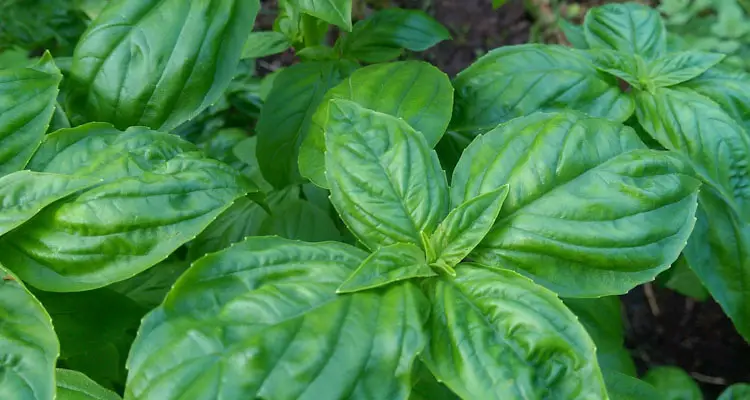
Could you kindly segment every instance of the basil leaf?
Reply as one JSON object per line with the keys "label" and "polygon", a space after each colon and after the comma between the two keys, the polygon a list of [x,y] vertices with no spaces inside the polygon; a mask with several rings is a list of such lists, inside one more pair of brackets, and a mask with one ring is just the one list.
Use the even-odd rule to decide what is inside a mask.
{"label": "basil leaf", "polygon": [[145,309],[150,310],[159,305],[164,299],[167,293],[180,275],[186,271],[189,265],[186,261],[168,259],[141,273],[129,279],[112,284],[107,288],[126,296]]}
{"label": "basil leaf", "polygon": [[326,126],[326,174],[331,187],[331,201],[347,226],[360,241],[372,250],[395,243],[421,244],[421,232],[432,233],[448,212],[448,191],[446,178],[434,151],[429,148],[423,136],[413,129],[402,119],[363,108],[351,101],[338,99],[330,101],[328,122]]}
{"label": "basil leaf", "polygon": [[671,268],[664,273],[663,282],[664,286],[685,296],[694,298],[699,301],[704,301],[708,299],[709,295],[707,290],[693,270],[689,265],[683,253],[672,266]]}
{"label": "basil leaf", "polygon": [[260,234],[265,235],[277,235],[286,238],[307,241],[307,242],[340,241],[342,236],[331,217],[323,211],[309,202],[304,200],[296,199],[287,202],[282,206],[275,209],[270,216],[263,221],[260,230]]}
{"label": "basil leaf", "polygon": [[19,226],[30,219],[45,207],[80,190],[90,187],[98,183],[98,180],[66,175],[34,172],[30,171],[18,171],[0,178],[0,236],[5,234]]}
{"label": "basil leaf", "polygon": [[352,0],[286,0],[300,11],[322,20],[328,23],[338,26],[346,31],[352,31]]}
{"label": "basil leaf", "polygon": [[221,0],[217,2],[186,2],[182,0],[114,0],[102,11],[79,40],[74,53],[67,99],[67,108],[75,125],[90,121],[106,121],[121,129],[136,125],[147,126],[154,129],[169,130],[194,117],[201,111],[217,101],[232,80],[259,7],[259,0]]}
{"label": "basil leaf", "polygon": [[23,169],[41,142],[48,127],[54,111],[58,92],[58,86],[62,79],[62,74],[55,65],[49,53],[45,53],[41,60],[36,64],[27,68],[9,69],[0,70],[0,177],[7,174]]}
{"label": "basil leaf", "polygon": [[709,98],[721,106],[721,108],[745,128],[746,132],[750,131],[750,76],[747,72],[731,69],[719,67],[714,67],[694,79],[685,82],[680,85],[681,88],[689,88]]}
{"label": "basil leaf", "polygon": [[56,379],[57,389],[55,399],[60,400],[120,400],[121,398],[114,392],[100,386],[94,381],[81,372],[58,368],[56,371]]}
{"label": "basil leaf", "polygon": [[538,111],[548,111],[566,109],[575,109],[594,116],[604,117],[620,122],[625,121],[633,112],[633,100],[621,91],[615,78],[597,71],[583,52],[560,46],[528,45],[501,47],[488,53],[458,75],[453,83],[456,90],[455,108],[450,128],[455,131],[470,133],[474,135],[491,130],[500,123]]}
{"label": "basil leaf", "polygon": [[37,299],[29,293],[17,277],[0,265],[0,314],[3,318],[0,328],[0,359],[4,360],[2,383],[0,387],[0,399],[54,399],[54,370],[59,351],[59,344],[49,316]]}
{"label": "basil leaf", "polygon": [[637,376],[635,365],[630,355],[624,345],[625,336],[623,326],[623,320],[621,311],[622,307],[618,296],[610,296],[594,299],[563,299],[566,306],[577,316],[579,321],[584,327],[596,346],[597,359],[602,370],[615,371],[632,376]]}
{"label": "basil leaf", "polygon": [[721,54],[695,51],[685,51],[687,52],[673,53],[654,61],[649,67],[649,78],[652,84],[657,87],[666,87],[675,85],[692,79],[702,74],[709,69],[723,60],[725,55]]}
{"label": "basil leaf", "polygon": [[337,293],[350,293],[364,291],[370,289],[378,288],[404,280],[415,278],[434,276],[438,275],[427,265],[424,252],[417,246],[406,243],[398,243],[388,246],[381,247],[370,255],[337,289]]}
{"label": "basil leaf", "polygon": [[425,281],[425,290],[433,306],[428,325],[430,340],[422,355],[423,360],[433,374],[460,397],[468,399],[495,399],[552,398],[557,399],[606,398],[604,383],[596,361],[594,344],[576,318],[553,293],[512,271],[495,269],[474,264],[463,264],[456,268],[456,280],[439,278]]}
{"label": "basil leaf", "polygon": [[634,3],[621,3],[617,4],[607,4],[593,8],[586,14],[583,26],[586,39],[591,48],[600,48],[616,50],[628,53],[637,54],[647,59],[652,59],[660,57],[666,53],[666,31],[663,21],[657,11],[645,5]]}
{"label": "basil leaf", "polygon": [[134,343],[128,362],[129,375],[125,398],[148,398],[156,396],[165,400],[180,398],[188,391],[195,398],[215,398],[220,395],[235,398],[309,399],[336,398],[369,399],[375,398],[406,399],[411,387],[411,366],[426,340],[422,328],[428,309],[422,294],[410,283],[391,286],[383,290],[346,295],[335,295],[336,289],[367,256],[363,251],[340,243],[322,243],[312,244],[273,237],[255,237],[197,261],[177,283],[161,306],[147,316]]}
{"label": "basil leaf", "polygon": [[588,49],[589,47],[584,32],[582,25],[577,25],[570,22],[563,18],[558,19],[558,26],[559,28],[565,36],[566,40],[575,48],[580,49]]}
{"label": "basil leaf", "polygon": [[644,381],[649,383],[654,386],[659,393],[661,399],[668,400],[702,400],[703,396],[699,386],[684,370],[676,367],[657,367],[649,370],[643,378]]}
{"label": "basil leaf", "polygon": [[0,261],[14,266],[15,272],[31,285],[47,291],[74,291],[94,289],[128,278],[158,263],[183,244],[194,238],[238,198],[255,189],[233,169],[218,162],[202,158],[192,145],[174,136],[141,128],[120,132],[105,124],[89,124],[77,128],[61,130],[48,136],[29,164],[30,168],[43,172],[68,174],[101,180],[101,184],[47,207],[25,224],[0,239],[4,251],[0,253]]}
{"label": "basil leaf", "polygon": [[262,32],[253,32],[247,37],[242,54],[242,58],[259,58],[280,53],[286,51],[291,45],[286,36],[282,33],[271,31],[266,31]]}
{"label": "basil leaf", "polygon": [[327,92],[318,109],[313,116],[309,131],[300,149],[299,164],[301,174],[320,187],[328,187],[325,176],[325,141],[324,132],[329,112],[330,100],[338,99],[351,100],[365,108],[402,118],[417,131],[424,135],[430,147],[434,147],[443,135],[450,120],[453,103],[453,94],[449,78],[442,72],[428,63],[416,61],[404,61],[368,66],[356,71],[348,78]]}
{"label": "basil leaf", "polygon": [[451,191],[452,204],[457,204],[508,183],[510,189],[494,227],[472,254],[472,259],[484,264],[512,269],[527,275],[564,297],[596,297],[624,293],[641,283],[652,280],[675,260],[684,246],[693,227],[699,181],[692,177],[692,171],[684,160],[673,153],[645,149],[632,128],[603,119],[589,117],[579,113],[566,112],[549,114],[541,113],[513,120],[477,138],[465,151],[454,172]]}
{"label": "basil leaf", "polygon": [[413,378],[414,385],[410,395],[409,400],[460,400],[458,396],[457,396],[444,385],[436,380],[436,379],[422,362],[419,361],[415,363],[413,370]]}
{"label": "basil leaf", "polygon": [[321,103],[327,90],[336,85],[356,68],[356,65],[348,61],[310,62],[298,64],[283,70],[277,77],[261,112],[257,127],[257,158],[264,178],[276,188],[282,188],[290,184],[302,182],[297,168],[299,147],[309,129],[313,113]]}
{"label": "basil leaf", "polygon": [[609,396],[610,400],[633,400],[662,399],[661,393],[648,383],[634,377],[618,372],[604,370],[604,378]]}
{"label": "basil leaf", "polygon": [[643,89],[650,87],[645,63],[638,55],[609,50],[600,49],[589,52],[593,57],[592,61],[597,69],[621,79],[629,84],[629,85],[639,89]]}
{"label": "basil leaf", "polygon": [[341,38],[337,44],[343,56],[359,60],[368,63],[377,63],[389,61],[400,56],[403,48],[414,51],[424,51],[440,42],[451,38],[450,34],[446,28],[433,18],[421,10],[408,10],[396,8],[390,8],[376,12],[370,17],[355,24],[351,33]]}
{"label": "basil leaf", "polygon": [[481,242],[492,227],[500,211],[502,205],[508,193],[508,186],[504,185],[498,189],[475,197],[462,203],[452,210],[440,224],[430,239],[436,254],[436,258],[452,268],[459,263]]}
{"label": "basil leaf", "polygon": [[726,389],[721,394],[717,400],[741,400],[746,399],[750,397],[750,384],[739,383],[732,385]]}

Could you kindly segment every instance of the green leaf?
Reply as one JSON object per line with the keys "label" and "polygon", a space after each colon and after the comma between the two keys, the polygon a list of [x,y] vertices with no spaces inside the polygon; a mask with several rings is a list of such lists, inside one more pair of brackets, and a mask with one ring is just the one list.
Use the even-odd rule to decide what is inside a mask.
{"label": "green leaf", "polygon": [[56,378],[57,390],[55,400],[120,400],[121,398],[115,393],[100,386],[94,381],[81,372],[64,369],[56,369]]}
{"label": "green leaf", "polygon": [[623,326],[622,308],[619,298],[614,296],[592,299],[563,299],[565,304],[578,318],[579,322],[583,325],[596,346],[597,350],[597,359],[602,370],[615,371],[632,376],[636,376],[636,370],[635,365],[630,355],[624,346],[625,336]]}
{"label": "green leaf", "polygon": [[649,83],[647,76],[647,67],[642,58],[635,54],[630,54],[617,51],[602,49],[598,49],[590,51],[593,63],[598,70],[612,75],[626,82],[630,85],[638,89],[644,89],[648,87]]}
{"label": "green leaf", "polygon": [[354,101],[362,107],[401,118],[426,138],[429,146],[434,147],[439,141],[450,121],[453,104],[453,91],[448,76],[428,63],[416,61],[404,61],[368,66],[358,70],[337,86],[328,91],[322,101],[320,106],[313,116],[309,132],[300,149],[299,166],[302,174],[320,187],[328,187],[325,176],[325,140],[324,133],[328,118],[330,100],[341,99]]}
{"label": "green leaf", "polygon": [[0,385],[0,399],[36,400],[50,399],[54,397],[54,370],[59,351],[59,344],[49,316],[37,299],[27,291],[18,278],[0,265],[0,313],[2,320],[0,327],[0,360],[2,360],[2,375]]}
{"label": "green leaf", "polygon": [[456,92],[455,109],[450,129],[475,135],[491,130],[500,123],[538,111],[569,109],[579,110],[591,115],[623,122],[632,114],[634,106],[631,98],[620,90],[616,78],[596,70],[584,52],[560,46],[528,44],[528,45],[502,47],[491,51],[459,74],[453,82]]}
{"label": "green leaf", "polygon": [[0,178],[0,236],[4,235],[30,219],[45,207],[78,191],[93,186],[99,182],[94,179],[66,175],[25,171],[18,171]]}
{"label": "green leaf", "polygon": [[67,99],[67,108],[75,125],[90,121],[107,121],[120,129],[138,125],[164,130],[170,130],[195,117],[198,113],[218,100],[233,78],[259,7],[259,0],[184,1],[180,0],[114,0],[100,13],[80,39],[75,49]]}
{"label": "green leaf", "polygon": [[322,61],[335,60],[339,58],[333,48],[325,45],[320,45],[318,46],[306,47],[296,52],[296,56],[303,61]]}
{"label": "green leaf", "polygon": [[159,305],[164,299],[167,293],[180,275],[186,271],[189,265],[186,261],[168,259],[129,279],[112,284],[107,288],[117,292],[123,294],[145,309],[150,310]]}
{"label": "green leaf", "polygon": [[251,137],[247,137],[235,145],[231,150],[232,155],[244,164],[243,172],[260,188],[262,192],[270,192],[274,187],[268,183],[263,176],[259,165],[256,153],[257,151],[257,135]]}
{"label": "green leaf", "polygon": [[126,279],[158,263],[183,244],[194,238],[238,198],[254,188],[229,166],[202,157],[193,146],[175,136],[140,128],[132,128],[122,133],[105,124],[88,124],[77,128],[61,130],[47,136],[28,167],[40,172],[74,175],[101,180],[101,184],[48,206],[28,222],[0,239],[0,262],[12,265],[15,272],[32,286],[49,291],[76,291],[93,289]]}
{"label": "green leaf", "polygon": [[750,398],[750,384],[739,383],[732,385],[726,389],[722,393],[717,400],[745,400]]}
{"label": "green leaf", "polygon": [[477,138],[465,151],[454,172],[451,191],[452,204],[457,204],[506,184],[511,188],[494,227],[472,254],[471,258],[484,264],[512,269],[527,275],[564,297],[596,297],[625,293],[637,285],[652,280],[677,258],[693,228],[698,186],[687,163],[674,153],[646,149],[631,128],[606,120],[571,112],[559,113],[540,113],[513,120]]}
{"label": "green leaf", "polygon": [[334,291],[368,255],[362,251],[340,243],[307,243],[272,237],[255,237],[197,261],[177,283],[161,306],[147,316],[134,343],[128,362],[129,375],[125,399],[158,397],[165,400],[182,398],[186,392],[195,398],[280,399],[406,399],[411,387],[411,366],[426,340],[422,327],[429,308],[418,288],[408,282],[380,290],[339,296]]}
{"label": "green leaf", "polygon": [[62,79],[62,75],[55,65],[49,53],[45,53],[44,57],[35,65],[27,68],[11,69],[0,69],[0,176],[23,169],[41,142],[50,123],[55,107],[59,84]]}
{"label": "green leaf", "polygon": [[326,22],[340,27],[347,31],[352,31],[352,0],[287,0],[292,4],[300,11],[320,19]]}
{"label": "green leaf", "polygon": [[415,364],[412,371],[414,384],[410,395],[409,400],[460,400],[457,396],[444,385],[436,380],[436,379],[422,362],[418,360]]}
{"label": "green leaf", "polygon": [[680,88],[689,88],[719,104],[723,110],[731,116],[744,127],[746,132],[750,131],[750,76],[747,72],[721,67],[714,67],[697,77],[681,84]]}
{"label": "green leaf", "polygon": [[428,145],[423,136],[409,126],[404,120],[385,114],[363,108],[351,101],[339,99],[330,101],[328,122],[326,126],[326,169],[327,179],[331,186],[331,200],[342,219],[357,238],[372,250],[395,243],[421,244],[420,232],[432,233],[448,212],[449,198],[446,178],[435,153]]}
{"label": "green leaf", "polygon": [[111,389],[123,387],[127,373],[124,367],[129,348],[133,340],[141,319],[148,310],[121,294],[105,288],[96,290],[77,293],[58,293],[35,291],[36,295],[51,317],[54,328],[60,342],[60,355],[59,364],[67,368],[83,372],[103,386]]}
{"label": "green leaf", "polygon": [[615,3],[593,8],[587,12],[583,26],[586,39],[591,48],[600,48],[616,50],[639,55],[646,59],[653,59],[663,56],[666,52],[666,31],[663,21],[657,11],[645,5],[634,3]]}
{"label": "green leaf", "polygon": [[659,399],[670,400],[702,400],[703,396],[699,386],[684,370],[676,367],[657,367],[649,370],[643,378],[645,382],[651,383],[660,395]]}
{"label": "green leaf", "polygon": [[431,262],[439,260],[451,267],[455,266],[459,263],[481,242],[492,227],[500,211],[502,205],[508,193],[508,186],[504,185],[496,190],[475,197],[456,206],[440,224],[431,238],[432,248],[436,251],[435,260],[428,260]]}
{"label": "green leaf", "polygon": [[586,40],[583,28],[581,25],[577,25],[570,22],[563,18],[558,19],[558,26],[565,36],[566,40],[575,48],[580,49],[588,49],[589,46]]}
{"label": "green leaf", "polygon": [[418,247],[412,244],[404,243],[399,243],[382,247],[370,255],[347,279],[337,290],[337,293],[353,293],[381,287],[408,279],[428,277],[437,275],[427,264],[424,252]]}
{"label": "green leaf", "polygon": [[653,386],[639,379],[619,372],[604,370],[603,374],[610,400],[661,400],[662,396]]}
{"label": "green leaf", "polygon": [[265,235],[277,235],[289,239],[301,240],[309,242],[336,241],[341,241],[341,234],[330,216],[320,209],[307,201],[299,199],[295,199],[287,202],[282,206],[275,209],[269,217],[264,220],[260,229],[260,234]]}
{"label": "green leaf", "polygon": [[388,61],[398,57],[404,49],[415,51],[424,51],[440,42],[451,38],[450,34],[446,28],[432,17],[420,10],[408,10],[396,8],[388,8],[375,13],[370,17],[355,24],[351,33],[343,37],[337,44],[340,48],[342,55],[368,63],[376,63]]}
{"label": "green leaf", "polygon": [[708,299],[709,295],[707,290],[693,270],[689,266],[687,261],[682,254],[669,270],[665,271],[663,285],[668,288],[677,292],[685,296],[691,297],[699,301],[704,301]]}
{"label": "green leaf", "polygon": [[291,45],[286,36],[282,33],[271,31],[264,31],[260,32],[251,32],[244,46],[242,54],[242,58],[259,58],[280,53],[286,51]]}
{"label": "green leaf", "polygon": [[297,163],[299,148],[310,127],[312,115],[321,103],[326,92],[355,70],[356,65],[348,61],[307,62],[295,65],[282,71],[276,79],[263,108],[256,128],[258,137],[257,150],[257,158],[265,179],[277,188],[302,181],[298,171]]}
{"label": "green leaf", "polygon": [[715,53],[711,53],[695,51],[688,51],[679,53],[672,53],[656,60],[649,65],[649,80],[654,86],[661,87],[666,87],[675,85],[692,79],[702,74],[723,60],[726,55]]}
{"label": "green leaf", "polygon": [[561,399],[606,399],[604,383],[596,361],[594,344],[576,318],[553,293],[512,271],[495,269],[474,264],[462,264],[455,271],[459,274],[455,280],[442,278],[426,280],[424,289],[434,306],[427,327],[431,337],[421,357],[431,372],[459,396],[466,399],[515,399],[538,398]]}

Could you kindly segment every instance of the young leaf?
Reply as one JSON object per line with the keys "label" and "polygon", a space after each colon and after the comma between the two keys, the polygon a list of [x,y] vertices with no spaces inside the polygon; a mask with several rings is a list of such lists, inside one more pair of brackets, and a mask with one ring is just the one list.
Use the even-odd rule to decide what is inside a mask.
{"label": "young leaf", "polygon": [[586,15],[584,23],[584,31],[586,39],[591,48],[600,48],[616,50],[627,53],[639,55],[646,59],[653,59],[663,56],[666,52],[666,30],[662,19],[657,11],[645,5],[634,3],[619,3],[615,4],[608,4],[598,7],[592,8]]}
{"label": "young leaf", "polygon": [[644,381],[650,383],[660,394],[659,398],[666,400],[703,400],[703,396],[700,388],[694,380],[682,369],[675,367],[657,367],[649,370],[643,378]]}
{"label": "young leaf", "polygon": [[560,46],[530,44],[526,45],[501,47],[488,53],[458,75],[453,83],[456,90],[456,104],[450,128],[455,131],[476,134],[491,130],[500,123],[541,110],[575,109],[594,116],[604,117],[620,122],[624,121],[633,113],[633,100],[621,91],[615,78],[607,74],[598,71],[583,52]]}
{"label": "young leaf", "polygon": [[408,10],[396,8],[389,8],[377,12],[367,19],[357,23],[350,34],[341,38],[338,45],[343,56],[359,60],[368,63],[377,63],[389,61],[399,56],[403,49],[415,51],[424,51],[440,42],[451,38],[450,34],[446,28],[427,14],[419,10]]}
{"label": "young leaf", "polygon": [[449,198],[446,178],[434,151],[430,149],[422,135],[413,129],[402,119],[363,108],[351,101],[339,99],[330,101],[328,122],[326,126],[326,170],[327,180],[331,186],[331,200],[342,219],[357,238],[372,250],[395,243],[411,243],[417,245],[421,244],[420,231],[431,233],[448,212]]}
{"label": "young leaf", "polygon": [[114,392],[104,388],[81,372],[64,369],[56,369],[56,382],[57,386],[55,400],[120,400],[121,398]]}
{"label": "young leaf", "polygon": [[693,227],[699,181],[692,177],[692,171],[684,160],[673,153],[646,149],[631,128],[603,119],[589,117],[579,113],[540,113],[513,120],[477,138],[465,151],[454,172],[451,191],[453,205],[508,184],[510,189],[494,227],[472,254],[472,259],[484,264],[513,269],[534,277],[535,281],[566,297],[596,297],[624,293],[641,283],[652,280],[678,257]]}
{"label": "young leaf", "polygon": [[647,66],[637,54],[631,54],[617,51],[602,49],[598,49],[590,51],[593,63],[597,69],[621,79],[637,89],[645,89],[650,86],[647,77]]}
{"label": "young leaf", "polygon": [[2,379],[0,386],[0,399],[54,399],[54,376],[55,366],[59,351],[59,344],[49,316],[37,299],[29,293],[17,277],[0,265],[0,313],[2,320],[0,327],[0,360],[3,360]]}
{"label": "young leaf", "polygon": [[652,62],[649,66],[649,79],[652,84],[657,87],[666,87],[675,85],[692,79],[702,74],[709,69],[720,62],[726,56],[722,54],[693,51],[688,51],[674,54],[669,54]]}
{"label": "young leaf", "polygon": [[745,128],[746,132],[750,131],[750,76],[747,72],[731,69],[719,67],[714,67],[697,77],[681,84],[680,88],[689,88],[709,98],[721,106],[721,108]]}
{"label": "young leaf", "polygon": [[167,131],[194,117],[201,111],[217,101],[233,78],[259,6],[259,0],[184,1],[180,0],[114,0],[101,12],[81,38],[74,52],[67,103],[67,110],[72,112],[72,122],[77,125],[89,121],[106,121],[121,129],[139,125]]}
{"label": "young leaf", "polygon": [[440,260],[452,268],[464,259],[482,240],[492,227],[500,211],[502,205],[508,193],[508,186],[504,185],[496,190],[488,192],[457,205],[440,224],[431,238],[432,246],[436,253],[435,259]]}
{"label": "young leaf", "polygon": [[29,171],[18,171],[0,178],[0,236],[7,233],[30,219],[45,207],[80,190],[85,189],[99,183],[99,180],[68,175],[35,172]]}
{"label": "young leaf", "polygon": [[453,104],[453,91],[449,78],[439,70],[428,63],[416,61],[404,61],[368,66],[356,71],[337,86],[328,91],[322,101],[320,106],[313,116],[308,133],[300,148],[299,165],[301,174],[320,187],[328,187],[325,177],[325,140],[324,133],[329,111],[330,100],[337,99],[351,100],[365,108],[402,118],[425,137],[429,146],[434,147],[439,141],[450,121]]}
{"label": "young leaf", "polygon": [[242,54],[242,58],[260,58],[286,51],[291,45],[286,36],[282,33],[271,31],[266,31],[262,32],[251,32],[244,46]]}
{"label": "young leaf", "polygon": [[260,228],[260,234],[265,235],[276,235],[289,239],[301,240],[309,242],[336,241],[341,241],[341,234],[330,216],[309,202],[301,199],[297,199],[286,202],[284,205],[275,209],[269,217],[264,220]]}
{"label": "young leaf", "polygon": [[15,272],[31,285],[47,291],[73,291],[94,289],[132,276],[156,264],[199,233],[238,198],[255,189],[232,168],[218,162],[202,158],[192,145],[174,136],[141,128],[120,132],[105,124],[89,124],[80,127],[58,131],[48,136],[29,164],[30,169],[42,172],[74,175],[102,180],[101,184],[47,207],[33,218],[1,239],[0,261],[14,266]]}
{"label": "young leaf", "polygon": [[0,69],[0,177],[7,174],[23,169],[42,140],[51,120],[55,107],[59,84],[62,79],[62,75],[54,63],[49,53],[45,54],[37,64],[27,68],[11,69]]}
{"label": "young leaf", "polygon": [[629,375],[614,371],[608,371],[604,370],[603,374],[610,400],[633,400],[662,399],[661,393],[648,383]]}
{"label": "young leaf", "polygon": [[367,256],[363,251],[340,243],[320,243],[312,244],[273,237],[255,237],[197,261],[177,283],[161,306],[147,316],[133,345],[128,363],[129,373],[125,399],[157,397],[166,400],[181,398],[187,392],[197,398],[327,399],[340,398],[363,399],[407,399],[411,386],[411,366],[426,340],[422,328],[429,308],[418,288],[407,282],[380,290],[346,295],[336,295],[335,290]]}
{"label": "young leaf", "polygon": [[353,71],[357,66],[349,61],[327,61],[325,62],[312,62],[297,64],[282,71],[276,79],[263,108],[256,128],[258,137],[257,154],[258,162],[266,180],[278,189],[288,185],[302,181],[298,171],[297,163],[299,148],[310,127],[311,117],[323,100],[325,93]]}
{"label": "young leaf", "polygon": [[732,385],[723,391],[717,400],[742,400],[750,398],[750,384],[739,383]]}
{"label": "young leaf", "polygon": [[576,318],[553,293],[512,271],[495,269],[473,264],[462,264],[456,270],[458,275],[455,280],[441,278],[425,281],[425,290],[433,306],[428,325],[430,340],[422,355],[423,360],[433,374],[460,397],[467,399],[508,399],[539,398],[562,399],[606,399],[604,383],[596,361],[594,344]]}
{"label": "young leaf", "polygon": [[580,49],[588,49],[589,46],[586,40],[583,28],[581,25],[577,25],[570,22],[563,18],[558,19],[558,26],[565,36],[566,40],[575,48]]}
{"label": "young leaf", "polygon": [[382,247],[370,255],[347,279],[337,290],[337,293],[352,293],[385,286],[404,280],[415,278],[435,276],[437,275],[428,265],[423,251],[415,245],[406,243],[399,243]]}
{"label": "young leaf", "polygon": [[322,20],[328,23],[338,26],[346,31],[352,31],[352,0],[286,0],[300,11]]}

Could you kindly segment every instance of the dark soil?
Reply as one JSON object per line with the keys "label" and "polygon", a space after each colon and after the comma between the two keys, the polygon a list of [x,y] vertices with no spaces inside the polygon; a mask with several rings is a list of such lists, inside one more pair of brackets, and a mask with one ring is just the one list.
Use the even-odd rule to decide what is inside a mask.
{"label": "dark soil", "polygon": [[[648,295],[642,286],[623,296],[627,337],[625,342],[642,374],[652,366],[673,365],[685,369],[703,388],[707,400],[715,399],[724,388],[735,382],[750,382],[750,345],[743,340],[718,305],[712,301],[700,303],[671,291],[653,286]],[[524,0],[512,0],[497,10],[492,9],[490,0],[379,0],[370,2],[425,10],[449,28],[454,40],[443,42],[421,56],[452,76],[464,69],[480,56],[496,47],[526,43],[531,40],[542,40],[546,42],[565,43],[564,37],[553,27],[549,5],[554,0],[525,0],[531,5],[531,14],[524,6]],[[291,52],[259,61],[259,72],[263,73],[293,62],[295,56]],[[275,15],[275,1],[265,1],[257,25],[263,29],[270,29]],[[608,2],[600,0],[570,1],[582,14],[589,6]]]}

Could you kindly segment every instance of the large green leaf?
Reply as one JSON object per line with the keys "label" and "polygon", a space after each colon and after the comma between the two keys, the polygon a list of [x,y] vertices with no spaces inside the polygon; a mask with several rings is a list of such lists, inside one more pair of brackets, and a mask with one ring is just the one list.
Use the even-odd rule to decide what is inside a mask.
{"label": "large green leaf", "polygon": [[366,109],[349,100],[331,100],[326,128],[326,174],[331,187],[331,200],[342,219],[355,236],[372,250],[395,243],[409,243],[420,245],[422,241],[421,232],[431,234],[448,212],[449,198],[446,178],[435,153],[428,145],[423,136],[408,125],[404,120],[385,114]]}
{"label": "large green leaf", "polygon": [[431,337],[422,357],[433,374],[461,397],[467,399],[585,399],[598,400],[606,398],[604,383],[596,361],[594,344],[576,318],[553,293],[512,271],[495,269],[473,264],[458,265],[456,280],[441,278],[427,280],[424,285],[433,306],[428,327]]}
{"label": "large green leaf", "polygon": [[335,290],[366,257],[366,253],[347,245],[332,242],[311,244],[273,237],[256,237],[201,259],[177,282],[162,306],[147,316],[134,343],[128,363],[129,374],[125,399],[143,398],[176,399],[189,392],[191,398],[265,399],[406,399],[411,387],[411,366],[426,340],[421,328],[429,308],[418,288],[409,283],[391,286],[384,290],[342,295],[335,294]]}
{"label": "large green leaf", "polygon": [[296,199],[286,202],[275,209],[270,216],[265,219],[260,229],[260,233],[264,235],[276,235],[286,238],[311,242],[330,241],[341,241],[341,235],[330,215],[308,201]]}
{"label": "large green leaf", "polygon": [[644,381],[650,383],[660,393],[660,399],[667,400],[702,400],[703,396],[700,388],[696,382],[683,369],[676,367],[658,367],[650,369],[643,378]]}
{"label": "large green leaf", "polygon": [[116,0],[109,3],[93,22],[81,38],[75,50],[70,77],[67,109],[73,113],[73,122],[77,124],[89,121],[107,121],[121,129],[137,125],[147,126],[156,129],[169,130],[194,117],[201,111],[217,101],[233,78],[259,6],[259,0],[184,1],[180,0]]}
{"label": "large green leaf", "polygon": [[435,276],[437,275],[428,265],[423,251],[415,245],[406,243],[398,243],[392,245],[379,248],[366,259],[362,263],[344,282],[337,290],[337,293],[352,293],[381,287],[404,280],[416,278]]}
{"label": "large green leaf", "polygon": [[405,49],[416,51],[424,51],[440,42],[451,38],[450,34],[447,29],[432,17],[420,10],[408,10],[397,8],[389,8],[377,12],[365,20],[358,22],[354,27],[351,33],[341,38],[337,44],[343,56],[352,58],[369,63],[376,63],[388,61],[399,57]]}
{"label": "large green leaf", "polygon": [[620,4],[608,4],[591,9],[586,15],[583,26],[586,39],[591,48],[600,48],[616,50],[640,55],[648,59],[658,58],[666,53],[666,30],[663,22],[658,12],[648,6],[636,3],[624,3]]}
{"label": "large green leaf", "polygon": [[610,400],[662,400],[661,393],[648,383],[629,375],[618,372],[608,371],[604,370],[604,376]]}
{"label": "large green leaf", "polygon": [[596,345],[598,363],[603,370],[615,371],[632,376],[636,376],[635,364],[624,346],[624,331],[620,299],[614,296],[595,299],[564,299],[564,303],[578,318]]}
{"label": "large green leaf", "polygon": [[583,52],[560,46],[528,44],[529,45],[501,47],[488,53],[458,75],[453,83],[456,90],[455,110],[451,124],[452,130],[476,134],[486,132],[502,122],[538,111],[569,109],[579,110],[594,116],[604,117],[620,122],[625,121],[633,112],[633,100],[619,88],[616,78],[595,69],[593,64]]}
{"label": "large green leaf", "polygon": [[453,91],[447,75],[428,63],[416,61],[405,61],[367,66],[357,71],[337,86],[328,91],[312,119],[309,132],[300,149],[299,164],[301,173],[318,186],[327,187],[325,172],[325,141],[324,134],[329,112],[330,100],[337,99],[351,100],[365,108],[402,118],[416,130],[424,135],[430,147],[434,147],[443,135],[450,120],[453,103]]}
{"label": "large green leaf", "polygon": [[84,374],[80,372],[66,369],[57,369],[56,374],[57,388],[55,400],[117,400],[121,399],[117,394],[100,386]]}
{"label": "large green leaf", "polygon": [[649,75],[651,83],[658,87],[665,87],[675,85],[692,79],[702,74],[712,67],[717,64],[725,57],[723,54],[694,51],[687,51],[685,52],[675,53],[669,54],[654,61],[649,67]]}
{"label": "large green leaf", "polygon": [[36,65],[26,68],[0,70],[0,176],[23,169],[43,138],[54,112],[59,83],[62,79],[62,75],[47,52],[42,59]]}
{"label": "large green leaf", "polygon": [[745,400],[750,398],[750,384],[739,383],[731,386],[724,390],[717,400]]}
{"label": "large green leaf", "polygon": [[196,236],[236,199],[253,188],[233,169],[218,162],[202,158],[192,145],[174,136],[141,128],[120,132],[105,124],[89,124],[77,128],[62,130],[48,136],[29,164],[30,168],[42,172],[69,174],[102,180],[101,184],[47,207],[29,221],[1,239],[0,261],[12,266],[14,271],[30,284],[44,290],[57,291],[75,291],[92,289],[128,278],[158,263],[180,246]]}
{"label": "large green leaf", "polygon": [[2,366],[0,370],[0,398],[5,399],[32,400],[48,400],[54,397],[54,378],[55,366],[59,351],[59,345],[50,317],[36,298],[26,290],[22,283],[0,265],[0,314],[2,318],[0,325],[0,358]]}
{"label": "large green leaf", "polygon": [[696,78],[681,84],[681,88],[689,88],[709,98],[719,104],[725,112],[726,112],[742,125],[747,132],[750,127],[750,76],[747,72],[723,67],[714,67],[704,73]]}
{"label": "large green leaf", "polygon": [[276,187],[281,188],[289,184],[301,182],[297,164],[299,148],[310,127],[313,114],[320,104],[326,92],[336,85],[353,71],[356,65],[348,61],[322,61],[301,63],[283,70],[277,77],[261,112],[257,127],[258,142],[257,147],[257,158],[265,179]]}
{"label": "large green leaf", "polygon": [[466,149],[454,172],[451,191],[452,204],[457,204],[509,183],[510,190],[494,227],[472,254],[473,259],[485,264],[513,269],[527,275],[565,297],[596,297],[624,293],[641,283],[652,280],[678,257],[693,227],[699,181],[691,176],[692,172],[684,160],[673,153],[646,149],[631,128],[603,119],[589,117],[579,113],[540,113],[513,120],[478,138]]}
{"label": "large green leaf", "polygon": [[123,388],[126,379],[125,363],[129,349],[142,318],[148,310],[140,306],[124,295],[105,288],[96,290],[77,293],[58,293],[35,291],[36,295],[51,317],[54,328],[60,342],[60,350],[59,365],[85,373],[100,384],[110,389]]}
{"label": "large green leaf", "polygon": [[320,19],[326,22],[340,27],[347,31],[352,31],[352,4],[353,0],[286,0],[300,11]]}
{"label": "large green leaf", "polygon": [[80,190],[85,189],[98,183],[98,180],[68,175],[35,172],[29,171],[19,171],[0,178],[0,236],[7,233],[30,219],[45,207]]}

